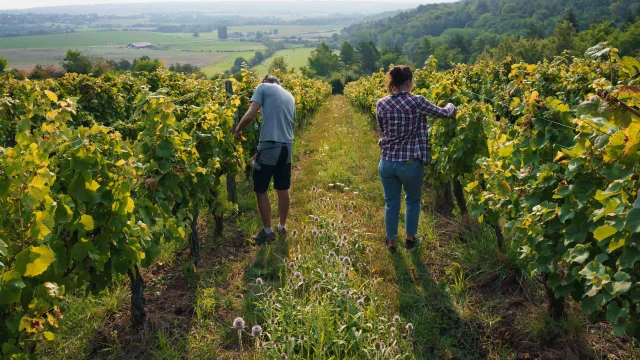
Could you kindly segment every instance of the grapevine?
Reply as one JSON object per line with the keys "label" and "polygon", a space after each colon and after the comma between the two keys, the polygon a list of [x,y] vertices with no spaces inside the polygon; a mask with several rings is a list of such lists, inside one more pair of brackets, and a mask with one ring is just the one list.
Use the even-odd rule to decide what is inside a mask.
{"label": "grapevine", "polygon": [[[139,268],[152,265],[159,253],[162,242],[190,240],[193,259],[197,264],[199,243],[195,224],[200,211],[206,209],[215,214],[227,213],[234,207],[222,196],[221,177],[237,172],[253,150],[259,127],[255,126],[247,134],[253,141],[243,148],[232,136],[235,113],[246,109],[252,92],[259,80],[244,69],[242,82],[232,80],[235,94],[226,94],[224,80],[205,80],[164,70],[149,74],[108,75],[98,78],[70,73],[58,80],[19,81],[6,76],[0,80],[0,246],[0,313],[4,321],[0,325],[0,344],[3,357],[29,358],[38,342],[52,340],[63,315],[64,295],[80,290],[98,293],[109,286],[115,277],[129,275],[132,289],[131,318],[133,325],[144,322],[143,280]],[[304,119],[320,105],[332,90],[328,84],[304,78],[299,73],[280,73],[283,85],[296,96],[299,119]]]}
{"label": "grapevine", "polygon": [[[508,58],[502,63],[459,65],[448,71],[436,72],[433,58],[414,75],[414,92],[441,105],[451,101],[459,107],[456,121],[429,120],[432,163],[431,181],[457,181],[464,190],[461,211],[468,206],[471,215],[492,225],[504,224],[510,246],[519,250],[523,264],[535,275],[541,275],[547,290],[551,315],[556,318],[564,316],[564,298],[573,298],[594,321],[606,320],[612,323],[615,332],[639,337],[640,293],[640,203],[638,196],[640,168],[640,118],[637,107],[640,103],[640,88],[638,82],[639,61],[634,58],[617,56],[617,50],[600,43],[582,58],[563,56],[537,64],[514,63]],[[386,95],[384,88],[385,76],[382,71],[347,86],[344,93],[356,107],[374,116],[376,100]]]}

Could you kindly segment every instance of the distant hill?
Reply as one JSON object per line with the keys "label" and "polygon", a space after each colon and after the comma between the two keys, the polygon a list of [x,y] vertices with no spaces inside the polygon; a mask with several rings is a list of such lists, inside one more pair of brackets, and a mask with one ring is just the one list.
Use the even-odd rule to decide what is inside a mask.
{"label": "distant hill", "polygon": [[[316,17],[337,14],[359,13],[365,15],[371,15],[383,12],[414,8],[416,5],[415,0],[393,2],[369,1],[337,1],[211,1],[138,3],[124,4],[104,4],[42,7],[18,10],[0,10],[0,12],[19,13],[45,13],[50,14],[63,13],[70,14],[127,15],[157,13],[195,13],[202,14],[254,16],[276,16],[281,17],[288,14],[288,19],[308,17]],[[445,2],[448,0],[426,0],[426,3]]]}
{"label": "distant hill", "polygon": [[578,30],[588,29],[590,25],[608,20],[615,24],[625,23],[632,13],[637,15],[640,1],[634,0],[464,0],[457,3],[423,5],[389,18],[353,25],[345,29],[344,36],[353,43],[371,40],[380,47],[400,48],[405,55],[410,55],[424,36],[432,36],[436,46],[445,43],[455,36],[463,36],[470,41],[483,37],[485,43],[494,43],[503,35],[529,36],[533,38],[542,38],[551,36],[557,23],[567,17],[574,18]]}

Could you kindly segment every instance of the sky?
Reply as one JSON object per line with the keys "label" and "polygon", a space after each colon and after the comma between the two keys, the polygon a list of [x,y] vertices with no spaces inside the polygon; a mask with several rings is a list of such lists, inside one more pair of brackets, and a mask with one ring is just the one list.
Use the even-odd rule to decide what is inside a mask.
{"label": "sky", "polygon": [[[25,9],[29,8],[42,7],[72,5],[110,4],[135,3],[147,3],[158,2],[158,0],[22,0],[18,1],[12,0],[0,0],[0,10],[17,9]],[[402,3],[413,3],[418,4],[430,2],[434,0],[429,1],[421,0],[401,0]],[[194,2],[196,1],[209,2],[213,1],[197,0],[161,0],[164,2]],[[354,2],[365,1],[367,0],[340,0],[347,2]],[[393,0],[384,0],[379,2],[393,3]],[[242,0],[233,0],[236,1],[244,1]]]}

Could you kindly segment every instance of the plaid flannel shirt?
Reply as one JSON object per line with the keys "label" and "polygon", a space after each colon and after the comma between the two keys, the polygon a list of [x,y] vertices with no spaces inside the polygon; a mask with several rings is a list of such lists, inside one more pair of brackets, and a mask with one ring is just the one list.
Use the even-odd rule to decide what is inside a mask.
{"label": "plaid flannel shirt", "polygon": [[454,104],[447,104],[443,109],[429,102],[422,96],[414,96],[407,92],[401,92],[392,94],[378,101],[376,107],[376,116],[378,128],[382,135],[379,144],[382,160],[398,162],[413,160],[422,160],[424,164],[429,164],[430,160],[429,155],[428,128],[427,130],[426,116],[439,117],[451,117],[455,110]]}

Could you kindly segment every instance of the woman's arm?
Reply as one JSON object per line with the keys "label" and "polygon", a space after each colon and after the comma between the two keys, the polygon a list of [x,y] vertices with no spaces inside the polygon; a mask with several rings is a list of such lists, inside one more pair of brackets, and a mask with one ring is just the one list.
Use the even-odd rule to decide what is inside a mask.
{"label": "woman's arm", "polygon": [[423,96],[416,96],[418,107],[418,111],[428,116],[444,118],[452,117],[453,119],[457,115],[455,105],[449,103],[444,107],[439,107],[426,100]]}
{"label": "woman's arm", "polygon": [[376,106],[376,119],[379,133],[383,133],[384,130],[383,125],[384,125],[383,122],[381,114],[381,109],[379,103]]}

